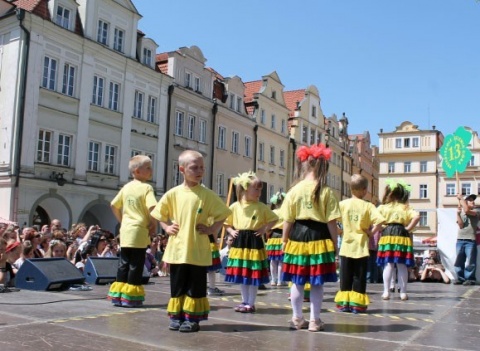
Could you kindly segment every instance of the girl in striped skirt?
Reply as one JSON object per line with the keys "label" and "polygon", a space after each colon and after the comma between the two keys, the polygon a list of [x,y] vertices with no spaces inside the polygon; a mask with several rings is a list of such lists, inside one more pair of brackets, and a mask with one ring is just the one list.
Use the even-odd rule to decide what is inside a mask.
{"label": "girl in striped skirt", "polygon": [[[297,182],[288,192],[282,206],[282,214],[284,222],[283,231],[283,238],[284,254],[282,280],[292,282],[291,293],[291,302],[293,314],[290,324],[290,329],[307,329],[313,332],[324,330],[324,325],[320,318],[321,305],[323,300],[323,283],[328,282],[336,282],[337,278],[335,261],[337,242],[337,232],[336,221],[341,217],[338,201],[333,192],[326,184],[326,178],[328,170],[328,162],[331,156],[331,149],[321,144],[310,147],[302,146],[297,150]],[[302,307],[305,283],[311,283],[310,300],[310,317],[308,321],[303,318]]]}
{"label": "girl in striped skirt", "polygon": [[281,281],[281,276],[283,256],[282,245],[282,238],[283,220],[281,219],[280,210],[283,200],[286,194],[280,191],[271,197],[270,201],[273,212],[279,216],[279,220],[274,226],[271,232],[268,233],[268,239],[266,245],[267,256],[270,263],[271,285],[272,287],[285,285],[285,283]]}
{"label": "girl in striped skirt", "polygon": [[226,232],[235,238],[229,252],[225,281],[233,283],[241,284],[242,303],[234,308],[236,312],[249,313],[255,312],[255,302],[259,285],[268,283],[269,279],[267,256],[263,241],[263,237],[273,226],[278,221],[278,216],[266,205],[259,201],[263,185],[260,179],[252,172],[246,172],[233,179],[236,189],[237,201],[230,206],[232,213],[225,221]]}

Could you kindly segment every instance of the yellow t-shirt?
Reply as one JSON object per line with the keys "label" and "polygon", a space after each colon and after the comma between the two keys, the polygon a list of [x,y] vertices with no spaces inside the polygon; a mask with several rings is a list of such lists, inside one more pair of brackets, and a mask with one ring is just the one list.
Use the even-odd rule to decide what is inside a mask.
{"label": "yellow t-shirt", "polygon": [[384,218],[373,204],[358,198],[351,198],[340,202],[339,204],[342,216],[341,221],[343,225],[343,231],[341,247],[339,255],[352,258],[359,258],[369,256],[369,251],[368,247],[369,241],[369,237],[366,231],[373,225],[384,223]]}
{"label": "yellow t-shirt", "polygon": [[237,230],[256,230],[268,223],[273,221],[277,221],[278,217],[268,206],[261,202],[255,202],[237,201],[230,206],[230,210],[232,211],[231,215],[227,217],[225,224],[231,226]]}
{"label": "yellow t-shirt", "polygon": [[163,258],[165,262],[173,264],[190,264],[200,266],[209,266],[212,262],[212,258],[209,237],[205,234],[201,234],[195,229],[198,224],[210,225],[215,222],[222,221],[232,212],[229,209],[217,195],[211,190],[201,185],[190,188],[182,184],[173,188],[164,194],[154,209],[151,213],[151,216],[162,222],[170,222],[179,224],[179,232],[175,235],[170,236]]}
{"label": "yellow t-shirt", "polygon": [[380,213],[385,219],[385,224],[397,223],[406,226],[409,224],[414,217],[418,216],[418,212],[414,210],[408,205],[394,202],[396,203],[390,203],[383,205],[379,205],[378,209]]}
{"label": "yellow t-shirt", "polygon": [[276,224],[271,228],[273,229],[282,229],[283,227],[283,218],[281,214],[281,209],[279,208],[275,209],[272,211],[278,216],[278,220]]}
{"label": "yellow t-shirt", "polygon": [[120,228],[120,246],[131,248],[145,248],[150,244],[149,231],[150,216],[149,215],[150,209],[156,205],[157,201],[155,197],[153,187],[149,184],[137,180],[133,180],[122,187],[111,203],[112,206],[118,209],[122,212],[122,220]]}
{"label": "yellow t-shirt", "polygon": [[295,222],[295,220],[313,220],[319,222],[326,223],[332,220],[335,220],[341,217],[338,201],[333,192],[328,186],[324,186],[321,190],[319,202],[313,204],[312,199],[313,192],[316,185],[316,181],[308,180],[302,180],[289,190],[281,207],[281,211],[284,221],[291,223]]}

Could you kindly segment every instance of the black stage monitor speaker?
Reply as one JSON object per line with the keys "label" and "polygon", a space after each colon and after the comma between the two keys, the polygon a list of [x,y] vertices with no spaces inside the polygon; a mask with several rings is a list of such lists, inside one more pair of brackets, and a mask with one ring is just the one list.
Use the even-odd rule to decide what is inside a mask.
{"label": "black stage monitor speaker", "polygon": [[37,258],[35,259],[27,259],[22,265],[15,278],[16,287],[21,289],[32,290],[63,290],[67,289],[74,284],[83,284],[85,279],[81,272],[70,262],[64,258]]}
{"label": "black stage monitor speaker", "polygon": [[[118,266],[119,258],[115,257],[88,257],[84,270],[84,275],[87,282],[91,284],[103,285],[104,284],[110,284],[116,281]],[[142,284],[149,284],[150,275],[148,271],[144,265]]]}
{"label": "black stage monitor speaker", "polygon": [[117,274],[119,258],[115,257],[88,257],[84,270],[84,275],[87,282],[91,284],[100,284],[98,285],[109,284],[115,282]]}

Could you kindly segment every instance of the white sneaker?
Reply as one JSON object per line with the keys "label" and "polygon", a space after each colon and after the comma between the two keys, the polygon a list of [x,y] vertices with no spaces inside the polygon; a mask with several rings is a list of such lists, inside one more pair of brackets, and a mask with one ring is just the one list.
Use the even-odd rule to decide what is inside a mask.
{"label": "white sneaker", "polygon": [[226,292],[223,290],[221,290],[216,287],[214,288],[208,288],[207,293],[210,296],[221,296]]}

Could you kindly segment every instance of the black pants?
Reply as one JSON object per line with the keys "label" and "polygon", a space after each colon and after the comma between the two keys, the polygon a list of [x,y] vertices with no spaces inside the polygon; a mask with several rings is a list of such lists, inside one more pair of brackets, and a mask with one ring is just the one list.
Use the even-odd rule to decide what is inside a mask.
{"label": "black pants", "polygon": [[362,294],[366,294],[366,278],[368,262],[368,257],[356,258],[351,258],[343,256],[340,256],[341,263],[340,276],[340,291],[354,291]]}
{"label": "black pants", "polygon": [[201,266],[186,264],[170,264],[171,297],[179,297],[186,295],[192,298],[201,298],[206,297],[207,285],[207,269],[205,266]]}
{"label": "black pants", "polygon": [[143,269],[144,269],[146,253],[146,248],[121,248],[120,253],[119,265],[117,273],[117,282],[126,283],[133,285],[142,285]]}

